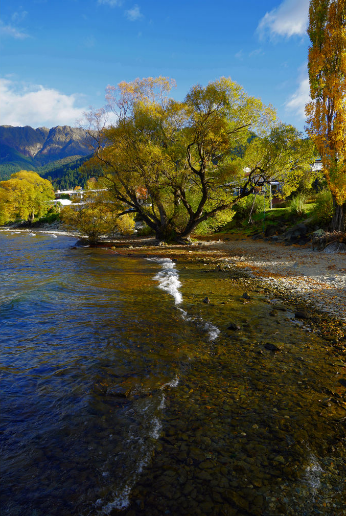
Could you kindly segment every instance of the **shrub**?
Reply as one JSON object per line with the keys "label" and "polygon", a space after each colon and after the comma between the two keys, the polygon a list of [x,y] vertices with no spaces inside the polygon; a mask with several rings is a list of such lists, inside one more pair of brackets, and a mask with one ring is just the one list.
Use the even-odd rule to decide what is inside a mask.
{"label": "shrub", "polygon": [[125,214],[120,217],[116,220],[117,229],[122,235],[126,235],[133,234],[135,226],[134,216],[129,214]]}
{"label": "shrub", "polygon": [[143,226],[137,229],[137,235],[140,236],[146,237],[147,236],[151,236],[155,235],[155,234],[154,230],[147,225],[145,224],[143,224]]}
{"label": "shrub", "polygon": [[270,207],[270,203],[268,197],[265,198],[261,195],[250,194],[239,201],[234,207],[236,214],[237,219],[245,219],[249,218],[251,212],[251,216],[261,213],[265,210],[266,212]]}
{"label": "shrub", "polygon": [[333,213],[333,204],[332,195],[329,189],[325,189],[320,192],[316,195],[314,208],[311,214],[315,222],[323,223],[324,224],[328,223],[332,219]]}
{"label": "shrub", "polygon": [[301,193],[300,193],[290,200],[288,205],[290,213],[293,215],[301,216],[305,214],[307,210],[306,209],[306,203],[307,199],[305,194]]}

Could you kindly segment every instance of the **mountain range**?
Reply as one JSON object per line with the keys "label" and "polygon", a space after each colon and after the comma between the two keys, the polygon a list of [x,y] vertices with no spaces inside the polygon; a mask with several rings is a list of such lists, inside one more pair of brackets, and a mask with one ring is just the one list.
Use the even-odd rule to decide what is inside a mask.
{"label": "mountain range", "polygon": [[35,129],[29,126],[21,127],[5,126],[0,126],[0,180],[8,179],[12,173],[22,170],[30,170],[38,172],[43,177],[52,177],[56,180],[62,177],[66,171],[76,170],[92,154],[91,137],[84,129],[67,126],[58,126],[50,129],[43,127]]}

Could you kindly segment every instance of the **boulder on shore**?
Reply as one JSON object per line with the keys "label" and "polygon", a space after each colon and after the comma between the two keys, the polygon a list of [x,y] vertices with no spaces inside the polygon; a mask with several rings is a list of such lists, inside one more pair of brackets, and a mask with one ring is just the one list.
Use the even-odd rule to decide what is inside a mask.
{"label": "boulder on shore", "polygon": [[333,253],[345,253],[346,251],[346,244],[345,244],[341,242],[332,242],[325,247],[324,252],[332,254]]}

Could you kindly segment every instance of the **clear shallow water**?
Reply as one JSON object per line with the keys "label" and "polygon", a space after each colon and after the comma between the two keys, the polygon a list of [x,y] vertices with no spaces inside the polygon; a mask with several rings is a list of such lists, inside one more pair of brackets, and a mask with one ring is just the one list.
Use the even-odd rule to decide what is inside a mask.
{"label": "clear shallow water", "polygon": [[[251,293],[252,301],[244,304],[241,295],[245,287],[228,275],[194,266],[186,268],[167,259],[158,258],[150,260],[121,257],[109,250],[84,248],[72,249],[74,238],[0,233],[1,399],[2,514],[31,516],[112,514],[121,509],[127,514],[343,514],[345,465],[342,444],[344,435],[336,422],[346,414],[341,405],[330,403],[326,389],[336,391],[342,402],[345,390],[338,383],[343,364],[335,365],[328,346],[320,338],[307,333],[292,322],[293,313],[280,310],[274,317],[262,291]],[[263,349],[268,339],[283,349],[277,354]],[[226,331],[231,320],[242,328],[236,332]],[[204,296],[211,296],[211,304],[203,304]],[[133,501],[129,507],[129,493]]]}
{"label": "clear shallow water", "polygon": [[[98,511],[108,513],[111,507],[126,506],[129,491],[143,465],[147,463],[161,428],[160,418],[164,405],[164,389],[177,383],[179,368],[175,361],[174,349],[184,337],[184,328],[177,329],[181,319],[172,309],[172,301],[164,298],[152,278],[160,269],[159,264],[118,257],[109,251],[84,248],[70,249],[76,239],[60,237],[0,234],[1,255],[0,270],[2,275],[0,305],[1,329],[2,448],[3,496],[3,514],[59,514],[90,514]],[[154,314],[160,305],[160,320]]]}

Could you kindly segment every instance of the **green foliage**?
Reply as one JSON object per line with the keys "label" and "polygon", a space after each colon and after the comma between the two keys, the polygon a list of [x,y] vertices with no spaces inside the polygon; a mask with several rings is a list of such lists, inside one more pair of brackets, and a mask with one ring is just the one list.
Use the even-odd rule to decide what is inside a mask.
{"label": "green foliage", "polygon": [[303,193],[300,193],[294,197],[289,201],[288,205],[290,213],[295,216],[302,216],[306,214],[307,212],[307,208],[306,204],[307,200],[307,196]]}
{"label": "green foliage", "polygon": [[250,194],[249,196],[245,197],[238,202],[234,207],[236,214],[236,218],[240,220],[249,220],[250,214],[255,215],[269,210],[270,206],[270,202],[267,195],[265,198],[263,195],[255,194]]}
{"label": "green foliage", "polygon": [[155,234],[154,230],[145,224],[141,227],[141,228],[137,230],[137,235],[140,236],[151,236]]}
{"label": "green foliage", "polygon": [[100,175],[100,169],[94,169],[84,170],[83,165],[91,156],[82,157],[78,156],[73,156],[71,157],[56,161],[38,169],[37,171],[43,176],[49,178],[52,182],[55,189],[64,190],[69,190],[74,188],[77,186],[86,187],[87,182],[91,177]]}
{"label": "green foliage", "polygon": [[29,169],[36,172],[42,177],[52,182],[55,189],[66,190],[72,189],[76,186],[80,186],[84,188],[88,179],[96,175],[100,175],[100,170],[96,170],[82,171],[83,164],[91,157],[72,156],[57,160],[49,163],[43,166],[39,166],[33,158],[24,156],[8,146],[2,145],[0,148],[0,180],[4,180],[9,179],[12,174],[24,169]]}
{"label": "green foliage", "polygon": [[283,193],[284,198],[299,188],[310,188],[312,183],[321,175],[320,171],[311,171],[311,164],[315,161],[316,155],[316,150],[310,139],[307,139],[292,126],[285,124],[279,124],[271,130],[269,134],[261,138],[257,138],[252,140],[246,149],[242,165],[247,167],[249,171],[249,176],[260,183],[270,180],[282,181]]}
{"label": "green foliage", "polygon": [[333,212],[333,201],[331,192],[328,188],[318,193],[315,198],[314,207],[311,213],[312,217],[313,217],[314,221],[323,224],[328,224],[332,220]]}
{"label": "green foliage", "polygon": [[60,218],[60,216],[58,212],[56,207],[51,208],[48,213],[44,216],[39,219],[39,222],[42,223],[46,223],[51,224],[59,220]]}
{"label": "green foliage", "polygon": [[199,224],[194,231],[194,235],[206,235],[212,232],[219,230],[228,223],[231,222],[235,214],[234,208],[230,208],[221,212],[217,212],[214,216],[207,219]]}

